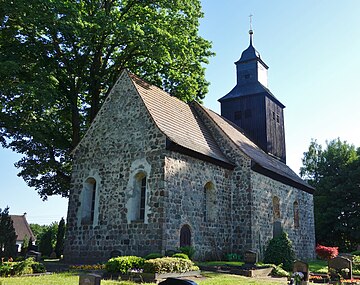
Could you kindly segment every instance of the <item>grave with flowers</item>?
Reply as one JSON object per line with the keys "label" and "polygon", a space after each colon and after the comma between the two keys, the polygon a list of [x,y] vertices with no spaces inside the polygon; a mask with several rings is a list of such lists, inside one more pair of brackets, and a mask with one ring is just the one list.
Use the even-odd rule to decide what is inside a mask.
{"label": "grave with flowers", "polygon": [[352,278],[352,261],[347,258],[340,256],[336,256],[338,257],[333,258],[328,261],[328,267],[330,279],[331,284],[335,284],[343,280],[351,280]]}
{"label": "grave with flowers", "polygon": [[292,276],[294,285],[308,285],[309,283],[309,267],[307,263],[299,260],[296,260],[293,265],[293,274]]}

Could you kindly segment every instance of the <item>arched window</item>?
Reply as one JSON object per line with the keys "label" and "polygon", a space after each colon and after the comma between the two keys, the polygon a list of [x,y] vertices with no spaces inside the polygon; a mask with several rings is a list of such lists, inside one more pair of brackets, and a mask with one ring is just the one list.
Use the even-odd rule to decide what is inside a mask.
{"label": "arched window", "polygon": [[145,216],[145,211],[146,193],[146,176],[143,176],[139,181],[140,198],[139,213],[139,218],[140,220],[144,220]]}
{"label": "arched window", "polygon": [[274,221],[278,219],[280,219],[280,201],[278,197],[276,196],[274,196],[273,199],[273,215]]}
{"label": "arched window", "polygon": [[207,182],[204,187],[204,221],[206,222],[210,222],[215,221],[216,217],[216,193],[215,188],[213,183],[209,182]]}
{"label": "arched window", "polygon": [[189,246],[191,246],[191,233],[190,226],[188,225],[183,225],[180,231],[180,247]]}
{"label": "arched window", "polygon": [[147,180],[146,174],[142,172],[139,172],[141,173],[136,174],[134,178],[133,190],[130,195],[130,202],[128,205],[128,209],[129,221],[145,221],[146,219],[146,212]]}
{"label": "arched window", "polygon": [[95,212],[96,188],[97,188],[96,181],[94,178],[90,177],[85,181],[82,195],[81,216],[81,224],[93,224],[94,220]]}
{"label": "arched window", "polygon": [[294,226],[295,228],[299,228],[299,205],[297,201],[295,201],[293,205],[294,217]]}

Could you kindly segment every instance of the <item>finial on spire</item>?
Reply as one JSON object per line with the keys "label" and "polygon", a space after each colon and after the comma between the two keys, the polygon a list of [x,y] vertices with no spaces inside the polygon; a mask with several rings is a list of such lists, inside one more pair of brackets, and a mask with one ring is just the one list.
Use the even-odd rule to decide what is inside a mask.
{"label": "finial on spire", "polygon": [[253,15],[251,13],[249,16],[249,21],[250,27],[249,31],[250,39],[250,45],[252,45],[252,37],[253,33],[252,26],[252,19]]}

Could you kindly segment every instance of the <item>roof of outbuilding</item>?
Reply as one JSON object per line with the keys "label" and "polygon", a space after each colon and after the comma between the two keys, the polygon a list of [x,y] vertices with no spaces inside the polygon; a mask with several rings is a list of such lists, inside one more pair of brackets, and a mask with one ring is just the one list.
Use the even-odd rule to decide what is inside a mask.
{"label": "roof of outbuilding", "polygon": [[28,237],[26,238],[31,238],[34,242],[35,238],[35,237],[31,230],[31,229],[26,219],[26,216],[24,215],[10,215],[11,219],[12,219],[14,228],[17,236],[17,240],[19,241],[23,241],[25,238],[26,235]]}
{"label": "roof of outbuilding", "polygon": [[[129,73],[133,83],[140,95],[150,115],[160,130],[173,142],[185,148],[210,157],[216,160],[231,164],[233,163],[223,154],[211,133],[192,106],[170,95],[161,89],[148,83]],[[313,192],[313,188],[310,186],[285,164],[277,159],[266,153],[248,138],[243,133],[239,127],[211,110],[204,107],[197,103],[193,103],[198,107],[203,109],[207,115],[238,148],[253,161],[253,170],[261,173],[293,186],[298,187],[308,192]]]}

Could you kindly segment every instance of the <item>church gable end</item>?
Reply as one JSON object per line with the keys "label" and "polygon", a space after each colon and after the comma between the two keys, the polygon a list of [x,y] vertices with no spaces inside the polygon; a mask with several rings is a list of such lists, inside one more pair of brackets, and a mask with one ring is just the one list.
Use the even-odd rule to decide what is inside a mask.
{"label": "church gable end", "polygon": [[[162,211],[161,202],[155,198],[163,185],[163,171],[162,167],[164,158],[162,153],[166,146],[166,137],[156,126],[129,75],[124,71],[110,93],[85,136],[73,153],[73,167],[68,214],[68,236],[65,247],[67,252],[65,256],[73,262],[80,261],[92,261],[107,260],[114,250],[122,254],[141,253],[161,248],[161,223]],[[150,232],[155,237],[151,244],[142,243],[140,247],[138,239]]]}

